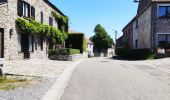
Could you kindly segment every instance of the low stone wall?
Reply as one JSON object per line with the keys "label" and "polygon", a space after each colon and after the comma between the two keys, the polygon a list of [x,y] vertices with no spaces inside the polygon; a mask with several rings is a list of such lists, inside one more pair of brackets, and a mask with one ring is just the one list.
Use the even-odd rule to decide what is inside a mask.
{"label": "low stone wall", "polygon": [[73,55],[54,55],[50,56],[50,60],[56,60],[69,61],[76,61],[81,59],[86,58],[83,54],[77,54]]}

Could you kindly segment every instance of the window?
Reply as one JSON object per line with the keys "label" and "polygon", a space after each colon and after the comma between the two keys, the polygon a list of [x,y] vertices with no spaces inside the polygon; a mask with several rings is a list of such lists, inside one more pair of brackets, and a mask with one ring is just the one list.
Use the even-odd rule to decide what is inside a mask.
{"label": "window", "polygon": [[17,0],[18,6],[17,5],[18,16],[20,16],[20,18],[23,14],[23,1],[21,0]]}
{"label": "window", "polygon": [[53,26],[53,18],[51,17],[49,17],[49,25],[52,26]]}
{"label": "window", "polygon": [[136,20],[136,24],[135,28],[138,28],[138,19]]}
{"label": "window", "polygon": [[23,16],[26,17],[30,17],[30,5],[28,3],[24,2],[23,3]]}
{"label": "window", "polygon": [[135,40],[135,47],[137,50],[138,46],[138,40]]}
{"label": "window", "polygon": [[43,17],[44,15],[42,11],[41,11],[40,15],[41,13],[41,23],[43,23]]}
{"label": "window", "polygon": [[159,6],[159,17],[170,17],[170,6]]}
{"label": "window", "polygon": [[31,18],[34,19],[35,19],[35,7],[33,6],[31,6]]}
{"label": "window", "polygon": [[28,52],[29,50],[29,38],[28,34],[21,34],[21,51],[24,52]]}

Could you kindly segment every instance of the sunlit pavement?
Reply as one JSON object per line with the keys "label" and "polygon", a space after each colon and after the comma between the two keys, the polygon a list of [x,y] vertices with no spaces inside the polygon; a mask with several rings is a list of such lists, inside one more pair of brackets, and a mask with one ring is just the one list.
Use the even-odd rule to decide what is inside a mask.
{"label": "sunlit pavement", "polygon": [[108,58],[94,58],[83,61],[76,69],[75,69],[62,97],[61,100],[170,100],[170,73],[168,69],[158,67],[162,64],[156,64],[158,63],[153,64],[152,61],[131,61],[119,60],[115,60]]}

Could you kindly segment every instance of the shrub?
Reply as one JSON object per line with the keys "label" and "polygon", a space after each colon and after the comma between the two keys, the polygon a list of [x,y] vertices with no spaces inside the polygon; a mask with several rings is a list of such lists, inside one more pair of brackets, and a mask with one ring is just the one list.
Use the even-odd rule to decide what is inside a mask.
{"label": "shrub", "polygon": [[50,50],[48,52],[49,56],[54,55],[67,55],[80,54],[80,50],[76,49],[75,49],[68,48],[64,49]]}
{"label": "shrub", "polygon": [[69,51],[69,55],[78,54],[80,54],[80,50],[76,49],[68,49]]}
{"label": "shrub", "polygon": [[148,57],[152,56],[150,55],[154,56],[153,55],[150,51],[150,49],[132,49],[134,50],[130,49],[118,48],[120,49],[116,49],[115,53],[116,51],[116,55],[120,56],[124,58],[135,60],[143,60],[148,59]]}

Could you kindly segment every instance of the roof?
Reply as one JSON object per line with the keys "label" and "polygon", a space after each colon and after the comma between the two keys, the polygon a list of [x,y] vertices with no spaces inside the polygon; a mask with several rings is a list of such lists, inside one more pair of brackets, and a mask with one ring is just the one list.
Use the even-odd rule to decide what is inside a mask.
{"label": "roof", "polygon": [[170,2],[170,0],[150,0],[153,2]]}
{"label": "roof", "polygon": [[83,34],[85,33],[75,31],[73,30],[69,30],[69,32],[67,33],[72,34]]}
{"label": "roof", "polygon": [[95,44],[89,40],[91,39],[86,38],[87,45],[88,44]]}
{"label": "roof", "polygon": [[131,24],[136,20],[137,16],[135,16],[123,29],[122,31]]}
{"label": "roof", "polygon": [[43,1],[53,8],[55,11],[64,16],[65,16],[57,7],[48,0],[43,0]]}
{"label": "roof", "polygon": [[[122,31],[127,27],[134,22],[136,18],[137,18],[146,10],[149,5],[147,5],[145,4],[150,2],[145,2],[148,0],[139,0],[141,1],[140,4],[142,5],[139,5],[138,10],[139,10],[139,8],[141,9],[141,11],[138,11],[138,12],[136,16],[124,27]],[[151,2],[156,3],[170,3],[170,0],[150,0]],[[147,7],[142,7],[144,6],[145,6]],[[144,8],[142,9],[140,7]],[[143,1],[143,2],[142,3],[142,1]]]}

